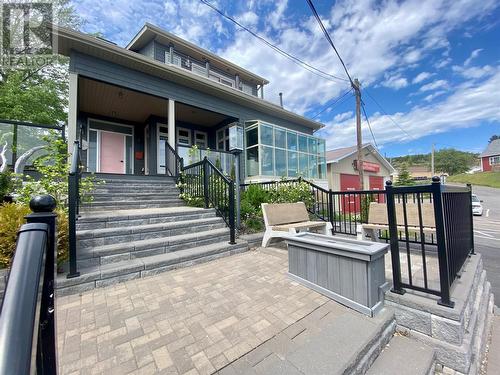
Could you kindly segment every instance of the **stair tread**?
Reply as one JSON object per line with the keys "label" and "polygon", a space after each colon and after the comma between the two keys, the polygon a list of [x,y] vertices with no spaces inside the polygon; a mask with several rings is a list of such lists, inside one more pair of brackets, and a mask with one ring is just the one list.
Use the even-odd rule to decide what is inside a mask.
{"label": "stair tread", "polygon": [[203,224],[201,225],[221,223],[222,219],[219,217],[216,216],[212,217],[172,222],[168,222],[131,226],[127,226],[111,228],[80,230],[77,231],[77,239],[86,239],[97,238],[107,236],[112,236],[132,234],[147,232],[153,232],[154,230],[165,229],[172,229],[186,226]]}
{"label": "stair tread", "polygon": [[175,213],[177,214],[190,213],[200,213],[209,211],[203,208],[184,206],[178,207],[167,207],[153,208],[131,209],[122,209],[116,210],[102,211],[94,213],[83,213],[81,217],[77,220],[82,222],[89,219],[99,219],[118,218],[122,220],[129,217],[136,218],[143,216],[147,216],[149,217]]}
{"label": "stair tread", "polygon": [[141,258],[136,258],[114,263],[83,268],[79,268],[80,276],[74,278],[68,279],[63,276],[58,276],[57,288],[65,287],[79,284],[85,282],[113,277],[143,270],[147,270],[183,262],[217,253],[240,248],[247,246],[247,242],[239,241],[235,244],[230,244],[224,240],[213,244],[197,246],[177,251]]}
{"label": "stair tread", "polygon": [[416,340],[401,336],[394,336],[389,343],[380,354],[368,371],[366,375],[397,375],[401,374],[414,375],[427,375],[434,361],[434,350],[428,346]]}
{"label": "stair tread", "polygon": [[221,228],[219,229],[214,229],[207,231],[185,234],[147,239],[114,244],[91,247],[80,250],[80,253],[91,252],[95,254],[101,254],[114,253],[121,250],[128,251],[133,251],[139,249],[146,249],[154,247],[180,244],[189,240],[204,239],[207,237],[215,237],[221,235],[225,235],[229,234],[229,228]]}

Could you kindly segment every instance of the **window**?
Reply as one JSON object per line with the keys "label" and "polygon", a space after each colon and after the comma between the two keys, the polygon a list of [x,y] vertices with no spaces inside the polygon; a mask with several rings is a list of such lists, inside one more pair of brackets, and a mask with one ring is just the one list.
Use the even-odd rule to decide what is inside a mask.
{"label": "window", "polygon": [[227,126],[223,128],[218,130],[216,134],[217,134],[217,150],[226,151],[230,150],[229,149],[229,127]]}
{"label": "window", "polygon": [[322,179],[326,178],[325,145],[324,141],[315,137],[268,123],[256,120],[246,122],[245,134],[247,177],[257,176],[278,178],[285,177],[292,178],[300,175],[307,178]]}
{"label": "window", "polygon": [[275,128],[275,134],[274,132],[275,138],[275,147],[283,148],[284,150],[286,147],[286,131],[278,128]]}
{"label": "window", "polygon": [[190,131],[189,129],[181,128],[177,128],[177,143],[181,145],[191,146],[191,136]]}
{"label": "window", "polygon": [[267,145],[274,146],[273,141],[273,127],[270,125],[265,124],[267,125],[262,124],[260,127],[260,143],[263,144]]}
{"label": "window", "polygon": [[489,160],[490,165],[500,164],[500,156],[492,156],[494,157],[490,157]]}
{"label": "window", "polygon": [[207,133],[199,131],[195,131],[194,134],[194,144],[198,146],[200,148],[207,148]]}

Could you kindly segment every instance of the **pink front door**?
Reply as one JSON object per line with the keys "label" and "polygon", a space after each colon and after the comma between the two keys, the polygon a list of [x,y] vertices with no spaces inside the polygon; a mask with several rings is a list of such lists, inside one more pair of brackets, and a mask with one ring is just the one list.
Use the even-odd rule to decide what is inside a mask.
{"label": "pink front door", "polygon": [[124,158],[125,148],[125,135],[117,133],[105,132],[104,130],[101,134],[100,159],[100,172],[107,173],[125,173],[125,162]]}

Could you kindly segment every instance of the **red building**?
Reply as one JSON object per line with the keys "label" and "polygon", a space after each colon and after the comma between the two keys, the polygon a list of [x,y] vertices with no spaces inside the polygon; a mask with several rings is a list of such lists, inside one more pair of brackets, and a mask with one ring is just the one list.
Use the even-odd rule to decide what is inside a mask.
{"label": "red building", "polygon": [[483,172],[490,171],[500,171],[500,139],[496,139],[489,143],[487,147],[480,156],[481,158],[481,167]]}

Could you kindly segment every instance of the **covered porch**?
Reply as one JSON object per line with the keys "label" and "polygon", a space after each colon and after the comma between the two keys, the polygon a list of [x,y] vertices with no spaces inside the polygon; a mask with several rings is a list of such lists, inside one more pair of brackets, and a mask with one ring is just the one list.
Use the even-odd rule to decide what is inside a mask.
{"label": "covered porch", "polygon": [[[207,156],[228,175],[234,166],[234,156],[228,152],[228,128],[237,118],[169,99],[151,95],[80,76],[70,86],[70,129],[72,112],[76,119],[74,139],[81,140],[82,148],[82,162],[88,172],[139,175],[159,175],[166,174],[166,154],[167,142],[183,158],[185,165],[198,161]],[[72,108],[75,102],[77,108]]]}

